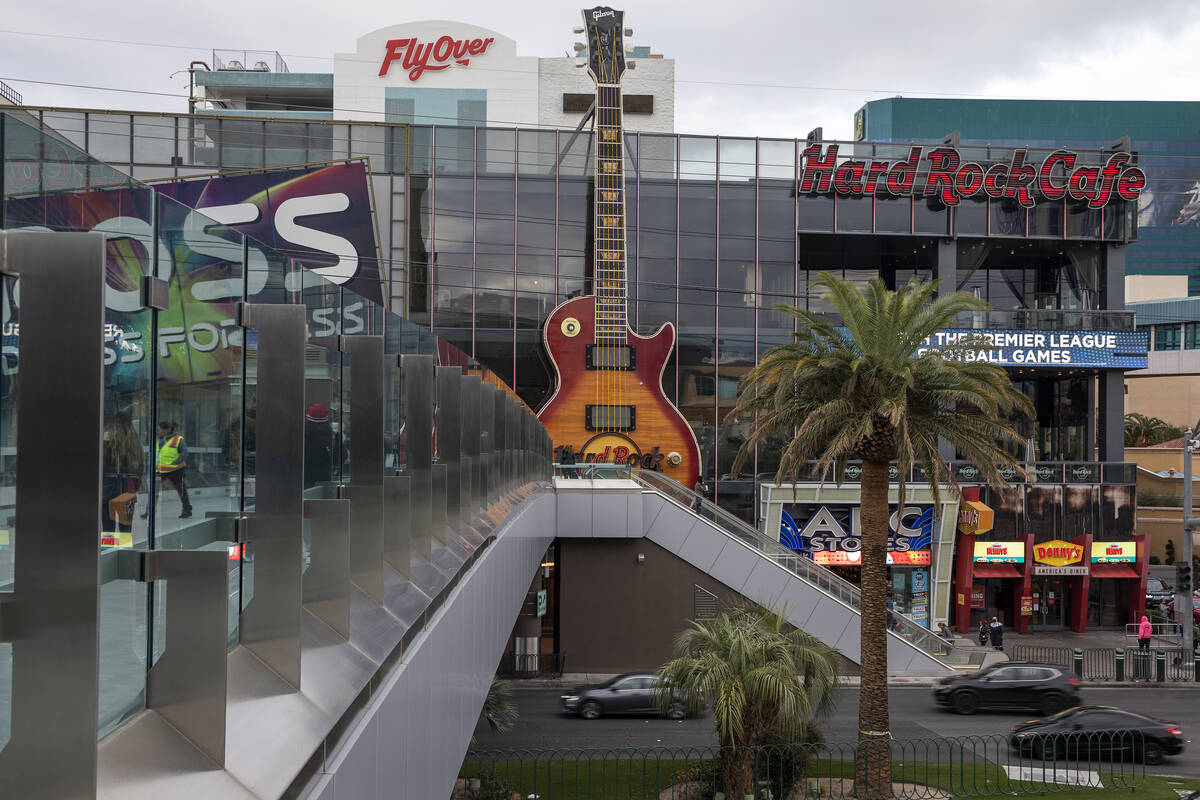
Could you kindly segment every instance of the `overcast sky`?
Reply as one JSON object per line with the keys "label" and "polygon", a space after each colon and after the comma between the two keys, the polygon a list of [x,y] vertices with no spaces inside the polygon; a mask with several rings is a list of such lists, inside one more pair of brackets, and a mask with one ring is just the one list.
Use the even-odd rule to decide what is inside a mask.
{"label": "overcast sky", "polygon": [[[804,2],[800,0],[648,0],[623,6],[636,43],[676,60],[676,127],[679,132],[799,138],[820,125],[828,138],[850,138],[853,112],[867,100],[900,94],[907,96],[1200,100],[1200,1],[1010,0],[1002,4],[970,0],[954,2]],[[109,5],[86,0],[29,0],[7,3],[0,25],[0,78],[21,92],[27,105],[186,112],[187,74],[170,75],[193,59],[208,60],[213,49],[279,50],[293,71],[332,72],[332,53],[353,51],[356,37],[387,25],[430,18],[450,19],[488,27],[517,40],[519,55],[563,56],[580,37],[570,31],[580,23],[579,5],[545,0],[442,0],[423,4],[364,0],[265,2],[253,0],[125,0]],[[133,90],[119,93],[54,85],[75,84]]]}

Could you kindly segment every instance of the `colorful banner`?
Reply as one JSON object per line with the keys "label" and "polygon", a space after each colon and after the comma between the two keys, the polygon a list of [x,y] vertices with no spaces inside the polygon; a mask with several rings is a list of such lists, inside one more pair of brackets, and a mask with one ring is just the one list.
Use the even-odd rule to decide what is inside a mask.
{"label": "colorful banner", "polygon": [[154,185],[156,191],[203,212],[207,216],[292,258],[331,282],[343,286],[378,305],[384,305],[383,279],[381,272],[371,206],[367,169],[363,161],[337,164],[200,178]]}
{"label": "colorful banner", "polygon": [[1093,542],[1091,549],[1091,563],[1135,563],[1137,559],[1136,548],[1136,542]]}
{"label": "colorful banner", "polygon": [[[783,545],[808,555],[817,563],[828,565],[858,565],[861,559],[862,537],[860,508],[858,504],[824,503],[820,504],[788,504],[782,509],[779,539]],[[888,565],[927,565],[931,563],[931,546],[936,520],[932,506],[905,505],[902,509],[893,510],[889,518]]]}
{"label": "colorful banner", "polygon": [[1023,563],[1025,559],[1025,550],[1024,543],[1011,541],[1005,542],[986,542],[974,541],[973,560],[978,563],[993,563],[1014,564]]}

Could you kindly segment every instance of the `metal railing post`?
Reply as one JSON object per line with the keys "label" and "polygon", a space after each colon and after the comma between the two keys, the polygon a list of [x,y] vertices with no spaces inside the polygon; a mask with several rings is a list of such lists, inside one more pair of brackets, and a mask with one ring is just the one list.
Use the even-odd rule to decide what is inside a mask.
{"label": "metal railing post", "polygon": [[1166,681],[1166,653],[1162,650],[1155,650],[1155,680],[1161,683]]}
{"label": "metal railing post", "polygon": [[1076,678],[1082,680],[1083,676],[1083,650],[1080,648],[1075,648],[1073,652],[1073,671]]}
{"label": "metal railing post", "polygon": [[1115,648],[1115,680],[1118,682],[1123,682],[1125,678],[1125,653],[1123,648]]}

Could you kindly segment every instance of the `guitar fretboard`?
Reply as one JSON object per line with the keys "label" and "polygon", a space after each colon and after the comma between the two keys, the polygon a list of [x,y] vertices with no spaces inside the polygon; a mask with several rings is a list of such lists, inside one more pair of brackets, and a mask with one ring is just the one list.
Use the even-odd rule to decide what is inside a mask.
{"label": "guitar fretboard", "polygon": [[595,180],[595,255],[594,264],[596,307],[596,344],[622,344],[626,343],[627,307],[622,118],[620,85],[598,82],[596,101],[597,138]]}

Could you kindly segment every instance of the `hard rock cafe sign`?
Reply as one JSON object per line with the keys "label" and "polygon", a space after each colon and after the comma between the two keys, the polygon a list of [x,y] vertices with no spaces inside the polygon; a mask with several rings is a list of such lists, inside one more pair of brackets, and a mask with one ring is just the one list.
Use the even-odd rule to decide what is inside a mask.
{"label": "hard rock cafe sign", "polygon": [[1148,179],[1137,165],[1135,155],[1126,151],[1109,153],[1103,164],[1086,164],[1078,153],[1056,149],[1037,162],[1026,147],[1014,149],[1007,160],[981,164],[963,157],[957,148],[944,146],[930,149],[912,145],[906,159],[895,160],[861,159],[839,154],[839,145],[816,143],[803,152],[805,165],[797,188],[801,194],[834,194],[846,196],[912,196],[936,198],[947,206],[957,206],[962,199],[981,197],[1014,201],[1027,209],[1034,206],[1038,196],[1046,201],[1074,200],[1096,210],[1114,201],[1136,202]]}

